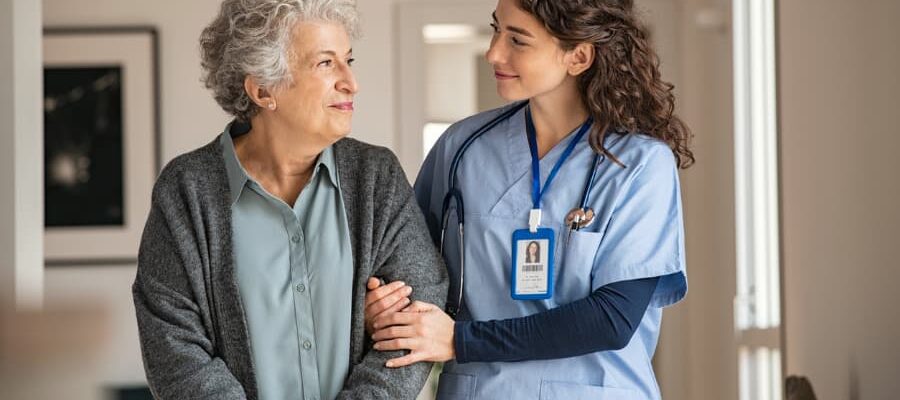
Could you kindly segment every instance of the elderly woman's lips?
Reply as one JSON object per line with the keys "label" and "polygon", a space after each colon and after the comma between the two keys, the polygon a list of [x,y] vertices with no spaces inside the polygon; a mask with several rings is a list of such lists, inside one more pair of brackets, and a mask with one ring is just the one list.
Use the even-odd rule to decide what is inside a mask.
{"label": "elderly woman's lips", "polygon": [[354,109],[353,102],[343,102],[345,103],[340,103],[332,104],[331,107],[333,107],[343,111],[353,111]]}

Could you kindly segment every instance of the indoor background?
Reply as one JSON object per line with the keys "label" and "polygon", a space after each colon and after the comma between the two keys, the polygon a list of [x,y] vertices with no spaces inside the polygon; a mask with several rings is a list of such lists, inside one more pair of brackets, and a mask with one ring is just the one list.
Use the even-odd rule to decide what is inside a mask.
{"label": "indoor background", "polygon": [[[693,131],[696,165],[681,173],[690,289],[686,300],[665,311],[662,336],[654,362],[663,397],[676,400],[780,399],[785,377],[806,376],[820,399],[894,399],[900,392],[900,291],[900,266],[896,255],[900,234],[900,132],[895,119],[900,106],[900,0],[638,0],[661,56],[663,76],[676,85],[678,110]],[[44,28],[153,27],[158,41],[158,132],[151,155],[163,163],[212,140],[229,120],[200,83],[198,34],[217,12],[218,0],[0,0],[0,295],[0,399],[87,399],[124,398],[145,384],[130,289],[136,266],[125,257],[91,264],[90,259],[45,263],[45,254],[68,251],[65,240],[45,244],[42,68]],[[364,37],[354,44],[355,72],[361,89],[357,96],[352,137],[393,149],[412,179],[429,145],[446,124],[498,103],[483,55],[494,0],[358,0]]]}

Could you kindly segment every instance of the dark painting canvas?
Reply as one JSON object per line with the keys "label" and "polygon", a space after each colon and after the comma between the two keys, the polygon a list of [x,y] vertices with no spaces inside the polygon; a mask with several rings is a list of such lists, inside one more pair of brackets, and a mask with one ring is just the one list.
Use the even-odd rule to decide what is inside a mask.
{"label": "dark painting canvas", "polygon": [[124,388],[117,388],[109,390],[108,389],[106,398],[109,400],[154,400],[151,391],[146,387],[126,387]]}
{"label": "dark painting canvas", "polygon": [[107,67],[49,68],[44,69],[45,153],[45,227],[85,226],[122,226],[124,221],[123,163],[122,68],[118,66]]}

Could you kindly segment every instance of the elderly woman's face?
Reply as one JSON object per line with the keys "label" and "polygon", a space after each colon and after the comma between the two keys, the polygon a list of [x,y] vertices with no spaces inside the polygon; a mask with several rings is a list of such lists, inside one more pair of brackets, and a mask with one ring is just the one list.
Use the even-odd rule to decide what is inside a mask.
{"label": "elderly woman's face", "polygon": [[293,84],[275,93],[278,110],[275,114],[278,118],[283,118],[287,126],[294,131],[303,134],[315,135],[323,145],[329,145],[350,133],[353,110],[353,98],[358,89],[351,67],[352,53],[350,38],[342,25],[328,22],[301,22],[296,28],[292,46],[295,57],[292,68]]}

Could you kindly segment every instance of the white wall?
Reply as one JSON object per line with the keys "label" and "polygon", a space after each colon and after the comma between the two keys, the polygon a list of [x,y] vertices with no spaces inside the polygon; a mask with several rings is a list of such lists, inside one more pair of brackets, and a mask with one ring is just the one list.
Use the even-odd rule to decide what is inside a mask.
{"label": "white wall", "polygon": [[480,41],[461,43],[433,43],[425,45],[426,94],[426,105],[425,110],[428,121],[454,122],[473,114],[477,111],[476,74],[476,58],[479,53],[483,54],[489,45]]}
{"label": "white wall", "polygon": [[778,2],[780,51],[781,141],[786,348],[787,374],[808,374],[820,399],[896,399],[900,390],[900,315],[897,309],[900,266],[896,252],[900,235],[900,179],[896,176],[900,168],[900,129],[897,124],[900,60],[900,23],[900,2],[893,0],[872,0],[853,2],[837,0],[795,0]]}
{"label": "white wall", "polygon": [[37,309],[42,306],[43,264],[43,211],[42,116],[42,97],[39,89],[42,85],[40,43],[40,34],[41,4],[26,0],[0,0],[0,78],[0,130],[0,229],[0,313],[8,307]]}
{"label": "white wall", "polygon": [[91,380],[97,387],[126,386],[145,382],[145,378],[138,340],[137,324],[131,294],[131,285],[134,279],[135,267],[127,265],[96,267],[57,267],[47,270],[47,277],[45,287],[46,305],[49,310],[67,309],[77,307],[102,311],[106,319],[105,324],[97,328],[96,335],[104,337],[103,341],[95,346],[96,350],[92,355],[96,361],[88,371],[82,371],[84,379]]}

